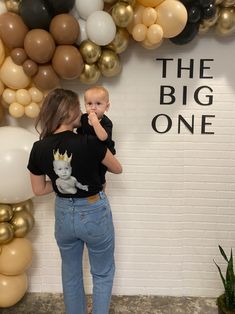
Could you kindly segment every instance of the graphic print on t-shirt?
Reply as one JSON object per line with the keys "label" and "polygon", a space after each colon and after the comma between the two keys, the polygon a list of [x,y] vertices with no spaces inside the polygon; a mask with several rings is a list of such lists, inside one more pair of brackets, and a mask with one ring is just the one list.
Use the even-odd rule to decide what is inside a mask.
{"label": "graphic print on t-shirt", "polygon": [[53,164],[54,170],[57,175],[59,178],[56,179],[56,185],[59,191],[60,192],[64,194],[76,194],[77,192],[77,188],[83,190],[88,191],[88,185],[84,185],[77,181],[77,179],[73,176],[71,176],[72,172],[71,162],[72,158],[72,153],[69,157],[66,150],[64,154],[60,153],[58,148],[55,152],[53,149],[53,153],[54,159]]}

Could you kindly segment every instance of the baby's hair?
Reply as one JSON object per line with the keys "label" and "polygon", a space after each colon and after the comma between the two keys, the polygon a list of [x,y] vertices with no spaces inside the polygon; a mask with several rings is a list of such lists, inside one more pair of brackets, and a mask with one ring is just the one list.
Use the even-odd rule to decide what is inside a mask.
{"label": "baby's hair", "polygon": [[107,100],[108,102],[109,100],[109,93],[107,89],[105,87],[101,86],[93,86],[89,88],[85,91],[84,96],[84,98],[86,98],[86,94],[89,92],[95,91],[93,92],[99,92],[99,91],[103,92],[105,97]]}
{"label": "baby's hair", "polygon": [[43,104],[38,117],[36,123],[35,127],[40,135],[40,140],[54,133],[59,126],[66,121],[68,123],[72,121],[76,118],[75,114],[71,117],[72,112],[80,111],[80,105],[79,101],[78,94],[70,90],[63,89],[61,88],[57,88],[48,93],[44,100]]}

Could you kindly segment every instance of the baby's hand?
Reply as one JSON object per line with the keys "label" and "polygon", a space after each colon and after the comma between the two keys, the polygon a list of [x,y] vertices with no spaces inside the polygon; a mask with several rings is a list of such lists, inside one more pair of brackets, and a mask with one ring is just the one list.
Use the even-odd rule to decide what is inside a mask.
{"label": "baby's hand", "polygon": [[94,124],[98,123],[99,121],[97,116],[95,112],[91,112],[88,116],[88,120],[91,125],[94,126]]}

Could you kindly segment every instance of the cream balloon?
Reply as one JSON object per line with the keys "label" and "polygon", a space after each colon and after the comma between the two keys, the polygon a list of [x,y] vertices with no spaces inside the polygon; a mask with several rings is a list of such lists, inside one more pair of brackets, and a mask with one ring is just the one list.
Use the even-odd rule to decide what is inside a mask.
{"label": "cream balloon", "polygon": [[20,118],[24,116],[24,109],[23,105],[20,104],[16,102],[14,102],[10,104],[9,109],[9,113],[12,117],[16,118]]}
{"label": "cream balloon", "polygon": [[32,190],[28,171],[27,166],[29,155],[32,145],[38,138],[37,136],[30,132],[25,129],[18,127],[5,126],[0,128],[0,171],[1,175],[0,186],[0,203],[4,203],[9,204],[22,202],[31,198],[34,196]]}
{"label": "cream balloon", "polygon": [[2,96],[3,100],[8,104],[10,104],[16,101],[16,94],[14,90],[7,88],[6,88],[3,93]]}
{"label": "cream balloon", "polygon": [[43,94],[39,89],[35,87],[31,87],[28,91],[31,96],[32,101],[38,103],[40,103],[43,99]]}
{"label": "cream balloon", "polygon": [[1,80],[0,81],[0,96],[3,94],[5,87]]}
{"label": "cream balloon", "polygon": [[85,0],[87,1],[81,0],[76,0],[75,5],[79,16],[85,20],[93,13],[97,11],[102,11],[104,7],[104,3],[103,0]]}
{"label": "cream balloon", "polygon": [[133,18],[131,22],[127,27],[128,32],[131,34],[132,34],[133,27],[137,24],[141,24],[142,22],[142,14],[145,7],[141,5],[138,5],[138,4],[134,7],[133,14]]}
{"label": "cream balloon", "polygon": [[151,44],[156,44],[160,43],[163,38],[163,31],[161,26],[157,24],[153,24],[148,28],[146,36],[148,40]]}
{"label": "cream balloon", "polygon": [[29,92],[27,91],[29,90],[23,89],[18,89],[16,92],[16,102],[20,103],[21,105],[26,106],[31,102],[31,96]]}
{"label": "cream balloon", "polygon": [[171,38],[176,36],[180,33],[181,33],[185,26],[187,22],[188,14],[187,16],[187,11],[185,7],[180,1],[174,0],[166,0],[160,4],[156,9],[157,13],[157,17],[156,24],[160,24],[163,30],[164,37],[167,38]]}
{"label": "cream balloon", "polygon": [[134,40],[138,42],[139,42],[143,41],[146,37],[147,32],[147,28],[146,25],[142,24],[138,24],[136,25],[135,25],[132,31],[132,35]]}
{"label": "cream balloon", "polygon": [[156,44],[151,44],[146,37],[145,40],[140,43],[142,47],[146,48],[144,49],[152,50],[156,49],[161,46],[161,45],[163,41],[163,40]]}
{"label": "cream balloon", "polygon": [[13,89],[17,89],[24,88],[28,86],[30,82],[30,78],[24,73],[23,67],[15,64],[12,60],[10,56],[8,56],[3,63],[0,70],[0,78],[4,84],[8,87]]}
{"label": "cream balloon", "polygon": [[2,251],[0,255],[0,273],[4,275],[13,276],[18,275],[23,273],[30,267],[32,260],[32,251],[33,251],[31,242],[26,238],[15,238],[10,242],[2,246]]}
{"label": "cream balloon", "polygon": [[112,18],[109,13],[102,11],[96,11],[89,16],[86,23],[86,30],[88,38],[96,44],[99,45],[108,45],[115,37],[116,31],[116,27],[114,22]]}
{"label": "cream balloon", "polygon": [[30,103],[30,104],[25,107],[25,115],[30,118],[35,118],[39,115],[40,109],[39,105],[37,103],[33,102]]}
{"label": "cream balloon", "polygon": [[0,38],[0,67],[3,62],[5,58],[5,49],[2,41]]}
{"label": "cream balloon", "polygon": [[142,15],[142,23],[147,26],[149,26],[155,23],[157,18],[157,12],[154,8],[148,7],[144,9]]}
{"label": "cream balloon", "polygon": [[20,275],[14,276],[7,276],[0,274],[0,308],[5,308],[10,307],[14,305],[19,301],[20,301],[25,294],[27,290],[28,286],[28,282],[26,274],[25,273]]}

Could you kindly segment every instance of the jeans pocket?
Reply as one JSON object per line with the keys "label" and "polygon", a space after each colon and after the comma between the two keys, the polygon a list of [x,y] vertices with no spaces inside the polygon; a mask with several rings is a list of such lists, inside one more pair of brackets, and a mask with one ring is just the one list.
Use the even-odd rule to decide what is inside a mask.
{"label": "jeans pocket", "polygon": [[99,207],[91,211],[85,212],[87,213],[82,212],[82,218],[84,225],[84,227],[88,235],[93,238],[101,237],[105,235],[110,229],[112,225],[112,219],[110,210],[109,206],[105,205],[101,206],[103,207]]}

